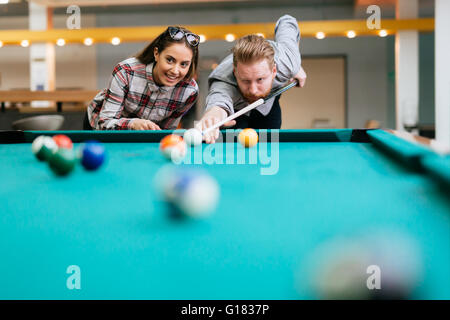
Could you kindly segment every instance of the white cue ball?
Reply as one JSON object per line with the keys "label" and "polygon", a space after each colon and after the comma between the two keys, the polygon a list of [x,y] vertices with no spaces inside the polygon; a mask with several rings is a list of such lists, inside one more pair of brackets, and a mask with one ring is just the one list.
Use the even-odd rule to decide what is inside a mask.
{"label": "white cue ball", "polygon": [[202,134],[199,130],[195,128],[190,128],[192,129],[189,129],[185,132],[183,137],[185,142],[190,146],[197,146],[202,144]]}

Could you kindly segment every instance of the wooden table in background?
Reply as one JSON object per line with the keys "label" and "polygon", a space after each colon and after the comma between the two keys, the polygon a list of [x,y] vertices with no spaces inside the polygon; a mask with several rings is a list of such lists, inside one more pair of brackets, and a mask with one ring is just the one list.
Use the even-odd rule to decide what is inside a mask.
{"label": "wooden table in background", "polygon": [[[100,90],[67,90],[45,91],[14,90],[10,90],[8,91],[0,91],[1,110],[5,112],[5,102],[21,102],[44,101],[52,101],[57,103],[56,112],[62,112],[62,104],[65,102],[70,102],[74,103],[91,101]],[[35,111],[51,111],[55,108],[26,108]]]}

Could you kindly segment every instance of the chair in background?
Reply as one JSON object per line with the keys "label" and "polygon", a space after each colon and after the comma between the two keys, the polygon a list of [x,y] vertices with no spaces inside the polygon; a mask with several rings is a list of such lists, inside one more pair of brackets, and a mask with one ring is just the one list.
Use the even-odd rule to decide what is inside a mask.
{"label": "chair in background", "polygon": [[50,131],[59,130],[62,126],[64,122],[64,117],[61,115],[41,115],[37,116],[29,117],[14,121],[12,124],[13,130],[29,130],[46,131]]}

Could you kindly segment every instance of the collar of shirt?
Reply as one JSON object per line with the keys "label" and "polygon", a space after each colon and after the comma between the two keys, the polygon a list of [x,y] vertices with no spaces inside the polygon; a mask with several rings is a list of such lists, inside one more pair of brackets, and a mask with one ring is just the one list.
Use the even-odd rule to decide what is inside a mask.
{"label": "collar of shirt", "polygon": [[156,91],[167,92],[174,87],[166,86],[161,86],[157,85],[153,77],[153,69],[154,63],[151,63],[146,66],[146,71],[148,82],[149,82],[148,87],[149,87],[151,91]]}

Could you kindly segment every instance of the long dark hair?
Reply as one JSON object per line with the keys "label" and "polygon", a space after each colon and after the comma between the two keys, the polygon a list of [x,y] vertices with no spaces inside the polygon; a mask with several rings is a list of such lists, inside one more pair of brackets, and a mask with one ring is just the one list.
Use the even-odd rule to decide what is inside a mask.
{"label": "long dark hair", "polygon": [[[168,28],[156,38],[144,49],[135,56],[141,63],[146,64],[155,63],[154,50],[156,47],[160,53],[172,44],[177,43],[184,43],[187,47],[191,49],[193,56],[189,70],[185,78],[187,80],[191,80],[195,76],[197,68],[198,62],[198,46],[192,47],[187,41],[185,36],[179,40],[175,40],[171,38]],[[191,33],[190,31],[182,27],[176,26],[180,29],[187,33]]]}

